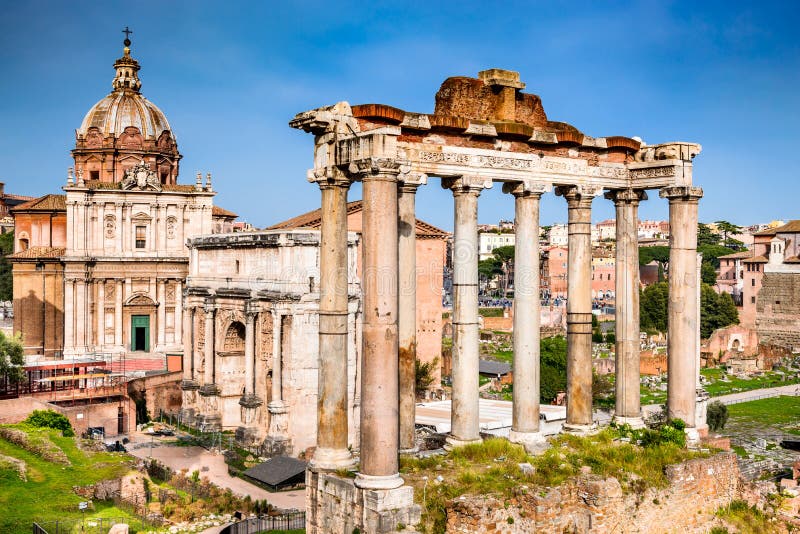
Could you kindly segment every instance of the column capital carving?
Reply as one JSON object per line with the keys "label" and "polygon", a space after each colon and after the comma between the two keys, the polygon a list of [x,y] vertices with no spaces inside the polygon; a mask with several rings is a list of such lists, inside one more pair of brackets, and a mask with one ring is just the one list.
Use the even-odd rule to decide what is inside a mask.
{"label": "column capital carving", "polygon": [[309,169],[307,172],[307,182],[316,183],[321,189],[325,189],[335,187],[340,187],[349,188],[351,184],[351,180],[343,173],[338,169],[334,167],[326,167],[322,168]]}
{"label": "column capital carving", "polygon": [[523,181],[509,182],[504,183],[502,187],[503,193],[509,193],[516,197],[523,197],[534,196],[541,197],[541,195],[552,190],[552,185],[547,183],[524,180]]}
{"label": "column capital carving", "polygon": [[589,207],[594,198],[602,193],[602,187],[591,185],[571,185],[569,186],[561,185],[555,187],[555,195],[562,196],[567,200],[569,206],[572,207],[574,203],[576,207]]}
{"label": "column capital carving", "polygon": [[662,198],[666,198],[672,201],[672,200],[697,201],[703,196],[703,191],[701,187],[689,186],[670,186],[662,188],[659,192],[659,196]]}
{"label": "column capital carving", "polygon": [[203,308],[206,313],[213,314],[218,308],[218,306],[213,298],[207,298],[204,303]]}
{"label": "column capital carving", "polygon": [[369,157],[350,161],[348,168],[348,172],[355,180],[374,179],[380,179],[396,181],[399,175],[403,172],[404,162],[393,158]]}
{"label": "column capital carving", "polygon": [[245,314],[247,319],[249,320],[253,319],[259,314],[261,310],[260,305],[257,301],[247,301],[245,308]]}
{"label": "column capital carving", "polygon": [[629,203],[633,203],[637,204],[643,200],[647,200],[648,196],[645,190],[631,189],[624,189],[620,190],[612,190],[604,193],[604,198],[613,201],[615,205]]}
{"label": "column capital carving", "polygon": [[490,189],[493,184],[491,179],[475,175],[465,175],[456,177],[442,178],[441,183],[443,188],[452,190],[455,196],[463,194],[471,194],[477,196],[485,189]]}
{"label": "column capital carving", "polygon": [[426,185],[428,177],[426,174],[407,171],[403,172],[402,168],[398,178],[400,191],[404,193],[408,193],[412,194],[417,192],[416,191],[419,186]]}

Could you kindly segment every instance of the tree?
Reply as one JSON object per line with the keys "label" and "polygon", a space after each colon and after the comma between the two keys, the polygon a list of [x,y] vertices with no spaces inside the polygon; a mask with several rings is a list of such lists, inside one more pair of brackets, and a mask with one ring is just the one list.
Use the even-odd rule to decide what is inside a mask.
{"label": "tree", "polygon": [[646,265],[655,260],[658,262],[660,267],[665,268],[669,261],[669,246],[655,246],[651,247],[639,247],[639,265]]}
{"label": "tree", "polygon": [[646,288],[641,292],[640,299],[640,325],[643,330],[650,331],[666,332],[667,328],[668,282],[659,282]]}
{"label": "tree", "polygon": [[701,265],[701,277],[702,283],[712,285],[716,283],[717,278],[717,274],[716,270],[711,262],[704,259]]}
{"label": "tree", "polygon": [[736,240],[732,240],[730,237],[731,234],[738,234],[743,229],[739,226],[724,220],[714,222],[717,226],[718,231],[722,233],[722,244],[726,246],[730,246],[730,241],[734,241],[737,243],[741,244],[741,242]]}
{"label": "tree", "polygon": [[701,337],[706,340],[716,329],[739,323],[738,312],[730,294],[724,292],[719,294],[715,292],[713,288],[706,284],[701,285]]}
{"label": "tree", "polygon": [[707,421],[709,428],[713,431],[718,431],[724,429],[724,428],[729,416],[727,406],[719,401],[712,401],[707,407]]}
{"label": "tree", "polygon": [[12,265],[5,257],[13,252],[13,246],[14,232],[9,232],[4,234],[0,234],[0,300],[5,301],[12,300],[13,296]]}
{"label": "tree", "polygon": [[430,387],[434,380],[433,372],[439,363],[439,358],[437,357],[429,362],[422,362],[418,359],[415,359],[415,392],[417,396],[419,396]]}
{"label": "tree", "polygon": [[708,225],[701,223],[698,224],[697,241],[698,247],[702,245],[719,245],[721,240],[719,234],[715,233]]}
{"label": "tree", "polygon": [[4,378],[8,383],[16,385],[24,381],[25,375],[23,368],[24,362],[24,351],[21,336],[17,335],[12,337],[6,335],[0,331],[0,377]]}
{"label": "tree", "polygon": [[63,437],[71,437],[75,435],[69,419],[65,416],[52,410],[34,410],[23,422],[31,426],[39,428],[50,428],[62,431]]}
{"label": "tree", "polygon": [[503,294],[504,298],[508,294],[509,274],[512,268],[515,254],[515,247],[512,245],[508,245],[493,249],[493,255],[496,262],[500,265],[500,270],[503,275],[504,286],[503,287]]}
{"label": "tree", "polygon": [[540,401],[543,403],[550,403],[556,396],[560,392],[566,390],[566,339],[563,337],[542,338],[540,342],[540,364],[541,368],[540,385]]}

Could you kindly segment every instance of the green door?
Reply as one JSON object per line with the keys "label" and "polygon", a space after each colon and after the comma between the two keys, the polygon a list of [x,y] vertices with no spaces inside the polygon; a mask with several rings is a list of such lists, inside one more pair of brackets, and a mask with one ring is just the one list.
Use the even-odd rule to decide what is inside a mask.
{"label": "green door", "polygon": [[149,351],[149,315],[133,315],[131,318],[131,351]]}

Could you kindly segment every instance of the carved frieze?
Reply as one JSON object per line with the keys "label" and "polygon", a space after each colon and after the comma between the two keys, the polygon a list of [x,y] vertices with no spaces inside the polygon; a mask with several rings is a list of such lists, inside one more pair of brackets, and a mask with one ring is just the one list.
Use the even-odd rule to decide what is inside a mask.
{"label": "carved frieze", "polygon": [[116,221],[115,216],[111,214],[107,214],[104,218],[104,234],[107,239],[114,239],[116,235]]}
{"label": "carved frieze", "polygon": [[637,169],[630,169],[629,173],[632,180],[647,178],[674,177],[676,173],[673,165],[667,165],[669,166],[653,167]]}
{"label": "carved frieze", "polygon": [[122,188],[126,190],[142,190],[161,191],[162,187],[160,181],[155,173],[146,162],[142,161],[140,163],[126,170],[125,175],[122,181]]}

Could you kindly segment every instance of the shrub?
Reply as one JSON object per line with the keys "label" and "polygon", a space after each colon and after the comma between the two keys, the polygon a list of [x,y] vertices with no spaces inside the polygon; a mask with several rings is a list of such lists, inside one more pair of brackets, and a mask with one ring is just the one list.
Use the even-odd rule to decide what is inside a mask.
{"label": "shrub", "polygon": [[61,430],[63,437],[71,437],[75,435],[70,422],[66,416],[52,410],[34,410],[24,422],[26,424],[38,428],[49,428]]}
{"label": "shrub", "polygon": [[729,415],[727,406],[719,401],[712,401],[707,408],[707,422],[711,431],[718,431],[724,429],[726,423],[728,419]]}

